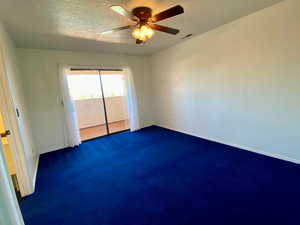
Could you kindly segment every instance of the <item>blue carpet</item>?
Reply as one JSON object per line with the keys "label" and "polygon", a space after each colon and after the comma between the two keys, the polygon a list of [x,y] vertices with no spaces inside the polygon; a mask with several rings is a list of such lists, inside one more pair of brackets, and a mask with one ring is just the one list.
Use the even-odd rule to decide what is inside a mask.
{"label": "blue carpet", "polygon": [[300,223],[300,166],[295,164],[279,160],[194,137],[158,127],[152,126],[133,133],[127,132],[93,140],[83,143],[79,148],[62,150],[41,155],[36,187],[36,193],[21,200],[21,208],[26,225],[204,225],[225,224],[236,225],[255,224],[272,225],[276,224],[287,225]]}

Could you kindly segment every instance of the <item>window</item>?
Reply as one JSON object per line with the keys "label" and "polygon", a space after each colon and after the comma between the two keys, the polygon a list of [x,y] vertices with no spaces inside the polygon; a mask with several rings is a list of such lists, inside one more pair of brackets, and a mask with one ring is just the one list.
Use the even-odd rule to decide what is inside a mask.
{"label": "window", "polygon": [[[81,73],[83,74],[69,75],[68,78],[68,82],[71,96],[73,100],[80,100],[97,98],[101,98],[101,90],[99,87],[100,83],[100,79],[98,74],[87,74]],[[105,97],[125,96],[124,78],[123,74],[119,74],[113,73],[115,74],[104,74],[101,76]]]}

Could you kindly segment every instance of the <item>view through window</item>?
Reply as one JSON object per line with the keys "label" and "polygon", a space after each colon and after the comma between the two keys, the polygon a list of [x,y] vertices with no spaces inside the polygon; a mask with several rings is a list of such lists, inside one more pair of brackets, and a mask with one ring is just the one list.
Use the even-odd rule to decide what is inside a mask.
{"label": "view through window", "polygon": [[[80,74],[78,75],[74,75],[68,76],[68,82],[71,96],[73,100],[79,100],[97,98],[101,98],[101,90],[99,90],[100,81],[99,79],[99,75],[95,74]],[[105,92],[105,97],[125,96],[125,91],[124,78],[122,74],[117,74],[109,75],[111,74],[102,75],[103,88],[104,94]]]}

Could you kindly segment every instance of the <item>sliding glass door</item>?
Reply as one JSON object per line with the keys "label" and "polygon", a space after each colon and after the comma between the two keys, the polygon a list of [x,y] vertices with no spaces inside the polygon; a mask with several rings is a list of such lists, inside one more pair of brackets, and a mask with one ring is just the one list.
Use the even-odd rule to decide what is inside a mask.
{"label": "sliding glass door", "polygon": [[129,129],[126,91],[124,76],[121,70],[119,71],[115,70],[81,69],[72,69],[68,76],[68,80],[71,96],[75,103],[80,131],[80,134],[82,141],[118,132]]}

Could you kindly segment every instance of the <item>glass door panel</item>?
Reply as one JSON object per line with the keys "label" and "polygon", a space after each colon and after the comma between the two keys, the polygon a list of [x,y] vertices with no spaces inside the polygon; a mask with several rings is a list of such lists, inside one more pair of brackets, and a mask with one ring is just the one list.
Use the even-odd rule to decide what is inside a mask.
{"label": "glass door panel", "polygon": [[104,98],[106,106],[107,118],[108,122],[109,132],[112,133],[123,131],[129,129],[128,108],[127,103],[126,88],[126,84],[123,72],[121,71],[101,70],[101,79],[103,88]]}
{"label": "glass door panel", "polygon": [[68,83],[71,96],[75,103],[81,139],[82,141],[106,135],[109,133],[108,128],[106,124],[106,114],[104,104],[104,100],[102,94],[103,93],[102,88],[101,82],[98,70],[71,70],[68,76]]}

